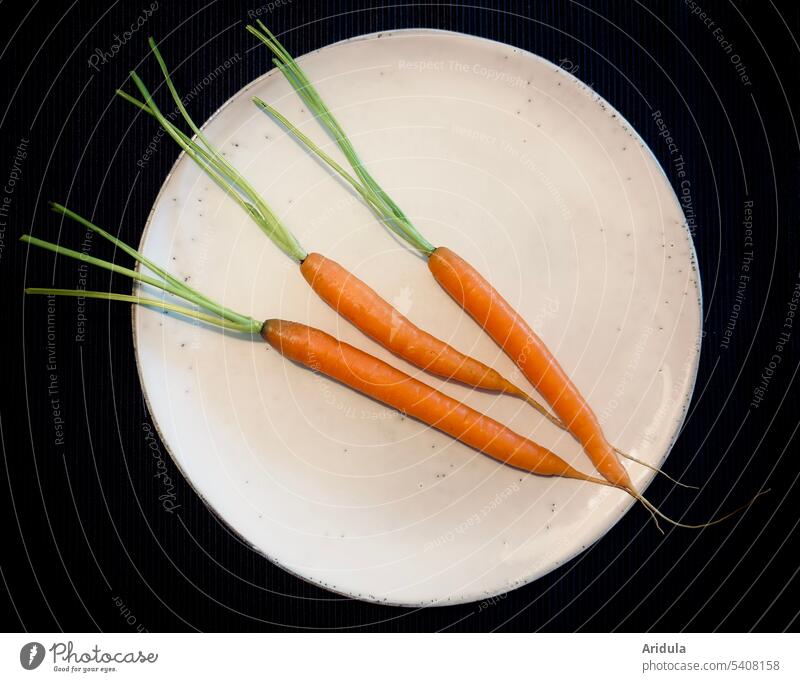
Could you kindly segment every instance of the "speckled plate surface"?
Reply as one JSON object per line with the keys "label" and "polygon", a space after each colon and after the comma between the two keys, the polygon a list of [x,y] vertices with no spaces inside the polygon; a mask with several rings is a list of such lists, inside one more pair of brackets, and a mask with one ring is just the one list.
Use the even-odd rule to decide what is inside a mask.
{"label": "speckled plate surface", "polygon": [[[686,410],[697,368],[701,304],[692,244],[677,199],[653,156],[619,115],[572,76],[533,55],[483,39],[432,31],[406,31],[369,36],[331,46],[300,60],[373,171],[432,243],[448,245],[473,262],[537,329],[595,409],[611,441],[656,465],[666,457]],[[137,310],[134,324],[141,381],[153,416],[174,461],[209,506],[237,533],[266,557],[305,579],[356,598],[406,605],[464,602],[502,593],[551,571],[604,534],[631,505],[623,493],[572,481],[525,476],[377,403],[286,361],[258,340],[227,334],[149,310]],[[332,256],[365,280],[415,322],[527,386],[513,364],[437,286],[423,262],[392,238],[356,198],[249,101],[254,94],[273,104],[339,156],[280,75],[272,71],[236,95],[205,125],[205,132],[248,177],[307,249]],[[415,369],[394,358],[338,317],[310,291],[295,265],[277,249],[228,197],[183,155],[165,182],[142,241],[142,251],[223,304],[258,318],[279,317],[313,324],[416,375]],[[446,391],[544,444],[586,472],[592,469],[577,444],[518,401],[448,385]],[[651,476],[642,466],[629,465],[635,483],[645,488]]]}

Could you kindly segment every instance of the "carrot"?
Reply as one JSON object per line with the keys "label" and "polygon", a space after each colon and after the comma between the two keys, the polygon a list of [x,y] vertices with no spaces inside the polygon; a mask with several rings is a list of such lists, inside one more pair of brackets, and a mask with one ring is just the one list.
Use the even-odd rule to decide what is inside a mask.
{"label": "carrot", "polygon": [[144,98],[144,103],[119,90],[121,96],[155,118],[192,159],[239,204],[265,233],[288,255],[300,263],[301,272],[314,291],[341,315],[368,336],[397,356],[428,372],[475,388],[511,395],[529,402],[537,409],[545,409],[524,391],[487,365],[461,352],[415,325],[366,284],[333,260],[315,253],[309,254],[279,219],[249,182],[211,144],[187,113],[155,43],[151,38],[151,48],[162,69],[166,82],[179,110],[198,139],[193,140],[179,130],[161,113],[143,82],[132,72],[131,77]]}
{"label": "carrot", "polygon": [[530,399],[524,392],[487,365],[459,351],[416,326],[361,280],[357,278],[336,262],[319,254],[311,252],[301,265],[301,273],[316,293],[340,314],[381,345],[412,364],[438,376],[455,380],[475,388],[513,395],[525,399]]}
{"label": "carrot", "polygon": [[617,456],[618,451],[608,442],[597,419],[586,401],[542,341],[500,294],[468,263],[445,247],[435,248],[417,231],[403,212],[380,187],[364,166],[345,133],[302,70],[273,34],[258,20],[260,30],[248,25],[247,30],[260,39],[273,53],[275,63],[293,86],[303,101],[329,131],[349,162],[358,179],[353,178],[333,160],[273,108],[256,98],[255,103],[275,118],[357,190],[388,227],[404,239],[428,260],[429,268],[439,284],[458,302],[511,358],[554,411],[560,423],[579,441],[598,471],[611,483],[634,491],[632,481]]}
{"label": "carrot", "polygon": [[[516,433],[498,422],[395,368],[383,361],[320,330],[300,323],[271,319],[262,323],[218,304],[174,277],[123,242],[81,218],[81,222],[113,243],[157,275],[153,277],[25,234],[21,240],[60,255],[81,260],[129,277],[183,299],[198,307],[190,308],[166,300],[107,292],[61,289],[26,289],[26,293],[96,298],[127,302],[170,311],[232,331],[259,335],[286,358],[326,375],[371,398],[403,412],[451,436],[457,440],[505,464],[542,476],[558,476],[607,485],[606,481],[583,474],[546,448]],[[76,215],[59,206],[59,212],[69,215]]]}
{"label": "carrot", "polygon": [[459,441],[510,466],[543,476],[558,476],[604,484],[602,480],[588,476],[575,469],[548,449],[518,434],[500,423],[376,358],[317,329],[299,323],[267,319],[261,332],[264,339],[286,357],[307,367],[320,372],[382,403],[386,404],[447,434]]}
{"label": "carrot", "polygon": [[497,291],[467,262],[449,249],[439,246],[428,259],[429,269],[438,283],[491,337],[518,366],[560,419],[582,445],[597,469],[608,481],[625,488],[632,488],[632,482],[616,456],[614,449],[607,441],[596,417],[587,403],[541,339]]}

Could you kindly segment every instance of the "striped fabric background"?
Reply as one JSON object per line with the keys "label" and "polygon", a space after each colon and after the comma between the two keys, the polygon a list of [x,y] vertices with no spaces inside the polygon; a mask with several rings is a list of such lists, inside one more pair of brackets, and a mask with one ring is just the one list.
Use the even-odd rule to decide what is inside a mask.
{"label": "striped fabric background", "polygon": [[[798,507],[797,377],[800,319],[785,342],[781,362],[768,372],[800,275],[798,254],[800,10],[795,2],[672,0],[410,3],[291,0],[76,2],[0,4],[0,130],[0,197],[0,269],[3,345],[0,385],[2,444],[0,608],[6,630],[135,631],[284,629],[634,631],[796,629],[800,601]],[[549,576],[490,603],[421,610],[374,606],[346,599],[308,585],[268,563],[230,534],[184,482],[161,446],[181,509],[166,515],[153,485],[153,450],[136,371],[127,308],[97,303],[79,321],[73,301],[22,300],[24,285],[109,286],[105,274],[80,272],[78,264],[29,253],[16,239],[24,231],[55,240],[60,225],[45,205],[49,198],[65,202],[134,243],[177,150],[162,144],[142,168],[137,165],[155,132],[152,124],[113,97],[133,66],[155,81],[157,71],[145,45],[150,34],[168,47],[179,88],[187,92],[228,59],[233,64],[190,103],[190,111],[200,121],[265,69],[265,53],[242,28],[256,11],[295,55],[362,33],[405,27],[434,27],[484,36],[530,50],[572,71],[614,105],[648,142],[680,194],[681,184],[652,114],[661,112],[683,154],[705,299],[704,346],[697,388],[688,421],[669,462],[670,470],[705,485],[701,494],[673,493],[663,480],[652,484],[652,498],[673,513],[689,507],[690,519],[707,519],[725,498],[727,508],[743,503],[761,486],[773,491],[737,521],[701,533],[681,530],[635,534],[647,520],[641,509],[632,512],[595,546]],[[744,254],[744,202],[752,202],[753,253],[747,290],[736,290]],[[106,243],[87,244],[93,254],[113,256]],[[737,321],[728,341],[724,333],[735,308]]]}

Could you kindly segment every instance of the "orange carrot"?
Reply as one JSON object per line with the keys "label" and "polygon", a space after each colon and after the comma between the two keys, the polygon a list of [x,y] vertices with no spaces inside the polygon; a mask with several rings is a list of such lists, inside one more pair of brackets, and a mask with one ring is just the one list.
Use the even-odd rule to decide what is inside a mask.
{"label": "orange carrot", "polygon": [[335,261],[316,253],[310,253],[301,264],[301,273],[316,293],[342,316],[378,343],[410,363],[433,374],[462,383],[475,388],[509,394],[525,399],[530,399],[524,392],[487,365],[459,351],[415,325],[366,284]]}
{"label": "orange carrot", "polygon": [[335,338],[320,330],[300,323],[272,319],[264,322],[260,332],[262,337],[285,357],[336,380],[365,395],[415,418],[502,463],[536,475],[565,477],[621,489],[643,504],[660,530],[659,517],[678,527],[697,529],[719,524],[748,508],[757,498],[769,491],[759,492],[750,502],[714,520],[697,524],[685,524],[666,516],[628,483],[616,483],[587,475],[577,470],[548,449],[524,437],[498,422],[395,368],[381,360]]}
{"label": "orange carrot", "polygon": [[336,380],[376,400],[399,410],[508,465],[543,476],[559,476],[602,484],[607,484],[602,480],[586,475],[575,469],[549,450],[507,428],[498,422],[395,368],[379,359],[337,339],[322,331],[299,323],[280,320],[266,320],[260,334],[273,347],[286,357]]}
{"label": "orange carrot", "polygon": [[477,322],[520,368],[539,393],[551,406],[556,414],[581,444],[599,472],[610,482],[628,489],[634,488],[630,478],[616,456],[615,449],[606,439],[594,413],[541,339],[525,321],[473,266],[446,247],[438,247],[428,259],[429,268],[435,279],[460,306]]}

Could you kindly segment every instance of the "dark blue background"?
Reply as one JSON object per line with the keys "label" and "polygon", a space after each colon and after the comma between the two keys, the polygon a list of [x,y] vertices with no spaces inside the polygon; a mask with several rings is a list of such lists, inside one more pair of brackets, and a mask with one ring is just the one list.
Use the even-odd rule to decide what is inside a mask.
{"label": "dark blue background", "polygon": [[[660,109],[684,156],[696,219],[695,239],[705,296],[704,343],[697,388],[687,422],[668,464],[671,472],[705,485],[700,495],[676,491],[660,479],[648,491],[669,512],[697,521],[742,503],[763,486],[773,491],[735,521],[703,531],[671,530],[661,537],[640,508],[630,512],[607,536],[571,563],[494,603],[419,610],[373,606],[326,593],[283,572],[243,545],[218,522],[168,462],[181,508],[174,515],[163,513],[141,424],[148,423],[134,363],[128,308],[98,303],[87,308],[86,341],[75,344],[75,304],[59,301],[55,342],[60,404],[65,421],[64,446],[54,446],[51,397],[48,393],[46,305],[42,299],[23,301],[23,285],[76,286],[76,264],[28,250],[15,239],[24,231],[55,239],[60,223],[46,208],[46,200],[58,198],[135,244],[160,185],[178,153],[175,145],[163,143],[143,173],[135,166],[156,128],[113,96],[134,66],[151,82],[158,77],[144,40],[151,34],[159,39],[181,90],[187,91],[217,65],[238,52],[242,60],[192,102],[189,110],[200,121],[268,67],[266,54],[242,28],[259,2],[161,2],[145,27],[96,72],[87,63],[95,48],[107,49],[150,3],[146,1],[105,4],[78,1],[60,13],[40,4],[3,3],[0,9],[2,100],[0,180],[10,174],[18,144],[27,140],[4,231],[0,270],[3,295],[2,418],[4,543],[0,563],[0,607],[8,630],[244,630],[310,628],[398,630],[777,630],[796,628],[800,598],[797,525],[797,352],[800,329],[795,329],[760,406],[748,407],[778,338],[798,276],[798,90],[800,10],[795,2],[700,2],[739,54],[751,84],[746,86],[715,37],[683,2],[518,2],[386,5],[296,0],[278,5],[261,16],[296,55],[351,36],[400,27],[435,27],[501,40],[569,66],[623,114],[647,141],[677,186],[667,150],[651,117]],[[731,313],[743,256],[743,202],[753,201],[754,256],[750,280],[728,349],[720,346]],[[93,272],[90,287],[108,287],[108,277]],[[93,254],[112,256],[106,244],[95,244]],[[79,246],[65,230],[64,242]]]}

